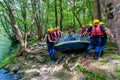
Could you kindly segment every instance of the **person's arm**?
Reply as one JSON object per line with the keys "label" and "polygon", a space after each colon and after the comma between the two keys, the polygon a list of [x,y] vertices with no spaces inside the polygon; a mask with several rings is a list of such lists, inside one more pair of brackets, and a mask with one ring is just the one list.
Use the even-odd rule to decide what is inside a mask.
{"label": "person's arm", "polygon": [[111,33],[113,32],[109,29],[110,28],[105,27],[105,29]]}
{"label": "person's arm", "polygon": [[47,34],[45,34],[45,36],[42,42],[45,42],[47,38]]}
{"label": "person's arm", "polygon": [[62,31],[60,31],[61,36],[60,39],[62,36]]}
{"label": "person's arm", "polygon": [[52,41],[50,37],[50,35],[48,35],[48,40],[51,42],[55,42],[57,41]]}
{"label": "person's arm", "polygon": [[81,36],[85,36],[87,33],[87,31],[86,31],[82,34],[81,35]]}
{"label": "person's arm", "polygon": [[86,34],[91,32],[92,28],[93,27],[89,27],[81,36],[85,36]]}
{"label": "person's arm", "polygon": [[55,31],[54,33],[56,38],[57,38],[57,35]]}
{"label": "person's arm", "polygon": [[114,36],[110,31],[106,30],[105,32],[113,38],[114,38]]}
{"label": "person's arm", "polygon": [[50,35],[48,33],[48,39],[51,43],[53,41],[50,39]]}
{"label": "person's arm", "polygon": [[54,42],[58,41],[58,38],[56,32],[54,32],[56,40],[57,41],[51,41]]}
{"label": "person's arm", "polygon": [[111,32],[106,29],[105,28],[101,26],[102,27],[100,27],[103,32],[109,35],[113,38],[115,37],[113,36],[115,35],[111,34]]}

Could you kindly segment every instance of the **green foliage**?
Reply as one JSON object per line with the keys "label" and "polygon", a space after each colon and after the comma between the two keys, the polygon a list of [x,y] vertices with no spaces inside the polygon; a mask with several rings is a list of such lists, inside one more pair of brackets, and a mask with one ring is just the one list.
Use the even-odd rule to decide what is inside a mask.
{"label": "green foliage", "polygon": [[[69,26],[73,25],[75,29],[77,29],[81,27],[81,25],[87,25],[91,23],[92,23],[93,17],[93,6],[94,0],[88,0],[90,1],[84,0],[75,0],[75,5],[73,1],[69,0],[64,0],[62,1],[63,15],[63,24],[62,22],[63,27],[63,31],[65,31],[69,29]],[[13,6],[13,2],[15,4],[14,11],[14,13],[15,19],[19,28],[22,33],[23,37],[25,37],[25,33],[29,33],[30,36],[31,34],[33,35],[29,37],[32,38],[32,36],[37,36],[37,32],[38,30],[34,19],[34,15],[32,7],[32,5],[31,1],[25,0],[14,0],[16,1],[11,1]],[[41,35],[42,34],[44,35],[49,27],[55,27],[55,15],[54,0],[36,0],[36,12],[38,16],[38,20],[40,21],[42,31]],[[6,16],[7,20],[3,17],[4,19],[4,23],[6,23],[10,26],[8,27],[11,31],[11,32],[13,31],[11,27],[12,27],[10,22],[9,15],[10,15],[7,9],[5,8],[7,7],[4,3],[4,1],[0,1],[2,2],[0,3],[4,5],[1,5],[0,12]],[[58,0],[57,1],[56,5],[57,5],[58,22],[58,26],[60,26],[60,1]],[[32,40],[27,40],[30,41]],[[9,4],[11,4],[10,2]],[[78,20],[79,18],[79,22]],[[12,33],[11,35],[13,35]]]}
{"label": "green foliage", "polygon": [[12,63],[15,59],[16,57],[17,59],[17,54],[15,53],[16,54],[12,56],[7,58],[2,62],[0,64],[0,68],[1,68],[5,67],[9,62],[9,64]]}
{"label": "green foliage", "polygon": [[84,67],[79,65],[78,65],[76,69],[79,73],[80,72],[84,71]]}
{"label": "green foliage", "polygon": [[118,48],[117,44],[110,42],[108,42],[106,46],[106,48],[105,53],[108,54],[112,53],[117,54],[119,54]]}
{"label": "green foliage", "polygon": [[116,72],[120,72],[120,68],[119,66],[116,70]]}
{"label": "green foliage", "polygon": [[69,58],[71,59],[67,62],[71,63],[76,62],[78,58],[76,57],[72,57],[74,58]]}
{"label": "green foliage", "polygon": [[69,69],[69,66],[66,64],[63,65],[63,66],[66,71],[70,70]]}

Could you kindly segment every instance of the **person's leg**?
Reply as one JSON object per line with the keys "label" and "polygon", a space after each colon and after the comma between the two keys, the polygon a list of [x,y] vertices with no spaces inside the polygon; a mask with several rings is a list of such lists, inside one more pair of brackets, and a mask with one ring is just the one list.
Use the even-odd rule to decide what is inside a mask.
{"label": "person's leg", "polygon": [[51,52],[50,47],[51,49],[50,42],[48,40],[47,43],[48,52],[50,55]]}
{"label": "person's leg", "polygon": [[93,58],[96,60],[98,60],[99,56],[99,54],[101,46],[101,37],[97,37],[96,40],[95,48],[95,52]]}
{"label": "person's leg", "polygon": [[86,57],[88,53],[93,47],[92,45],[89,45],[87,49],[84,53],[84,57]]}
{"label": "person's leg", "polygon": [[101,49],[100,57],[103,57],[105,50],[105,46],[107,42],[107,38],[103,38],[102,40]]}
{"label": "person's leg", "polygon": [[105,46],[101,46],[101,50],[100,57],[104,57],[103,56],[105,50]]}
{"label": "person's leg", "polygon": [[95,52],[93,58],[96,60],[98,60],[99,56],[100,46],[96,46],[98,47],[95,47]]}
{"label": "person's leg", "polygon": [[94,37],[91,37],[89,46],[88,47],[84,53],[84,57],[86,57],[89,51],[93,48],[94,42]]}
{"label": "person's leg", "polygon": [[51,46],[51,51],[50,56],[52,61],[56,62],[55,54],[54,43],[52,43]]}

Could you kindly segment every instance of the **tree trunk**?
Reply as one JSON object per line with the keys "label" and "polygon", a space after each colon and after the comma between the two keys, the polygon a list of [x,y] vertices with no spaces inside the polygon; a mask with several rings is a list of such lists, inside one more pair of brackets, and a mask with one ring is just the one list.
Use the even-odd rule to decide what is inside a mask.
{"label": "tree trunk", "polygon": [[94,0],[94,19],[97,19],[102,20],[101,13],[100,5],[99,0]]}
{"label": "tree trunk", "polygon": [[62,4],[62,0],[60,0],[60,28],[62,31],[62,18],[63,16],[62,11],[63,13]]}
{"label": "tree trunk", "polygon": [[4,21],[2,18],[3,15],[0,15],[0,20],[4,29],[8,36],[8,37],[11,41],[15,38],[13,37],[12,36],[10,32],[6,18],[4,16],[5,22]]}
{"label": "tree trunk", "polygon": [[66,3],[66,9],[64,10],[67,10],[67,12],[67,14],[65,15],[67,18],[67,23],[65,23],[69,25],[70,23],[69,14],[68,8],[69,6],[67,2]]}
{"label": "tree trunk", "polygon": [[102,14],[105,18],[105,22],[107,20],[107,16],[105,10],[106,12],[106,5],[108,0],[100,0],[101,13],[101,16]]}
{"label": "tree trunk", "polygon": [[[49,25],[49,9],[50,9],[50,6],[49,6],[49,0],[47,1],[47,13],[46,13],[46,27],[45,27],[45,32],[47,32],[47,29]],[[46,34],[44,33],[44,34]],[[45,35],[44,36],[45,36]]]}
{"label": "tree trunk", "polygon": [[80,27],[82,27],[82,25],[78,16],[72,11],[72,12],[74,16],[78,22]]}
{"label": "tree trunk", "polygon": [[27,25],[27,11],[26,10],[27,0],[24,0],[20,6],[21,6],[21,13],[23,18],[24,24],[23,22],[24,26],[24,36],[23,34],[24,38],[25,48],[27,47],[27,36],[28,32]]}
{"label": "tree trunk", "polygon": [[[73,14],[75,14],[75,4],[75,0],[73,0],[73,8],[74,6]],[[73,16],[74,28],[75,26],[75,15]]]}
{"label": "tree trunk", "polygon": [[42,36],[41,32],[42,33],[41,27],[41,23],[38,16],[38,12],[36,7],[37,1],[38,0],[31,0],[32,7],[33,11],[33,14],[37,28],[37,32],[38,38],[39,40]]}
{"label": "tree trunk", "polygon": [[58,20],[57,9],[57,0],[55,0],[54,6],[55,10],[55,25],[57,28],[58,24]]}
{"label": "tree trunk", "polygon": [[16,25],[15,15],[14,17],[14,12],[13,5],[8,2],[10,1],[4,0],[5,4],[7,7],[9,17],[11,22],[11,26],[12,26],[15,32],[19,42],[20,42],[20,48],[19,55],[21,55],[25,50],[25,46],[24,41],[22,35],[22,34],[19,29],[17,23]]}
{"label": "tree trunk", "polygon": [[109,26],[115,35],[116,45],[117,43],[119,50],[119,54],[120,52],[120,0],[108,0],[107,5],[107,12],[106,10],[108,19],[107,23],[108,21]]}

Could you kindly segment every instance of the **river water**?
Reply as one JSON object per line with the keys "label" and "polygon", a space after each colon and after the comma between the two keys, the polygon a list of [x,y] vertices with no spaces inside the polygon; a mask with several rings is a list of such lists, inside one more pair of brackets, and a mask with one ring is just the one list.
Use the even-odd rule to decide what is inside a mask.
{"label": "river water", "polygon": [[[15,54],[15,49],[14,51],[11,47],[11,42],[6,36],[2,35],[0,35],[0,62],[4,61],[6,58],[11,56],[11,54],[12,56],[14,52]],[[3,69],[0,69],[0,80],[14,80],[14,75],[10,74],[7,70]]]}

